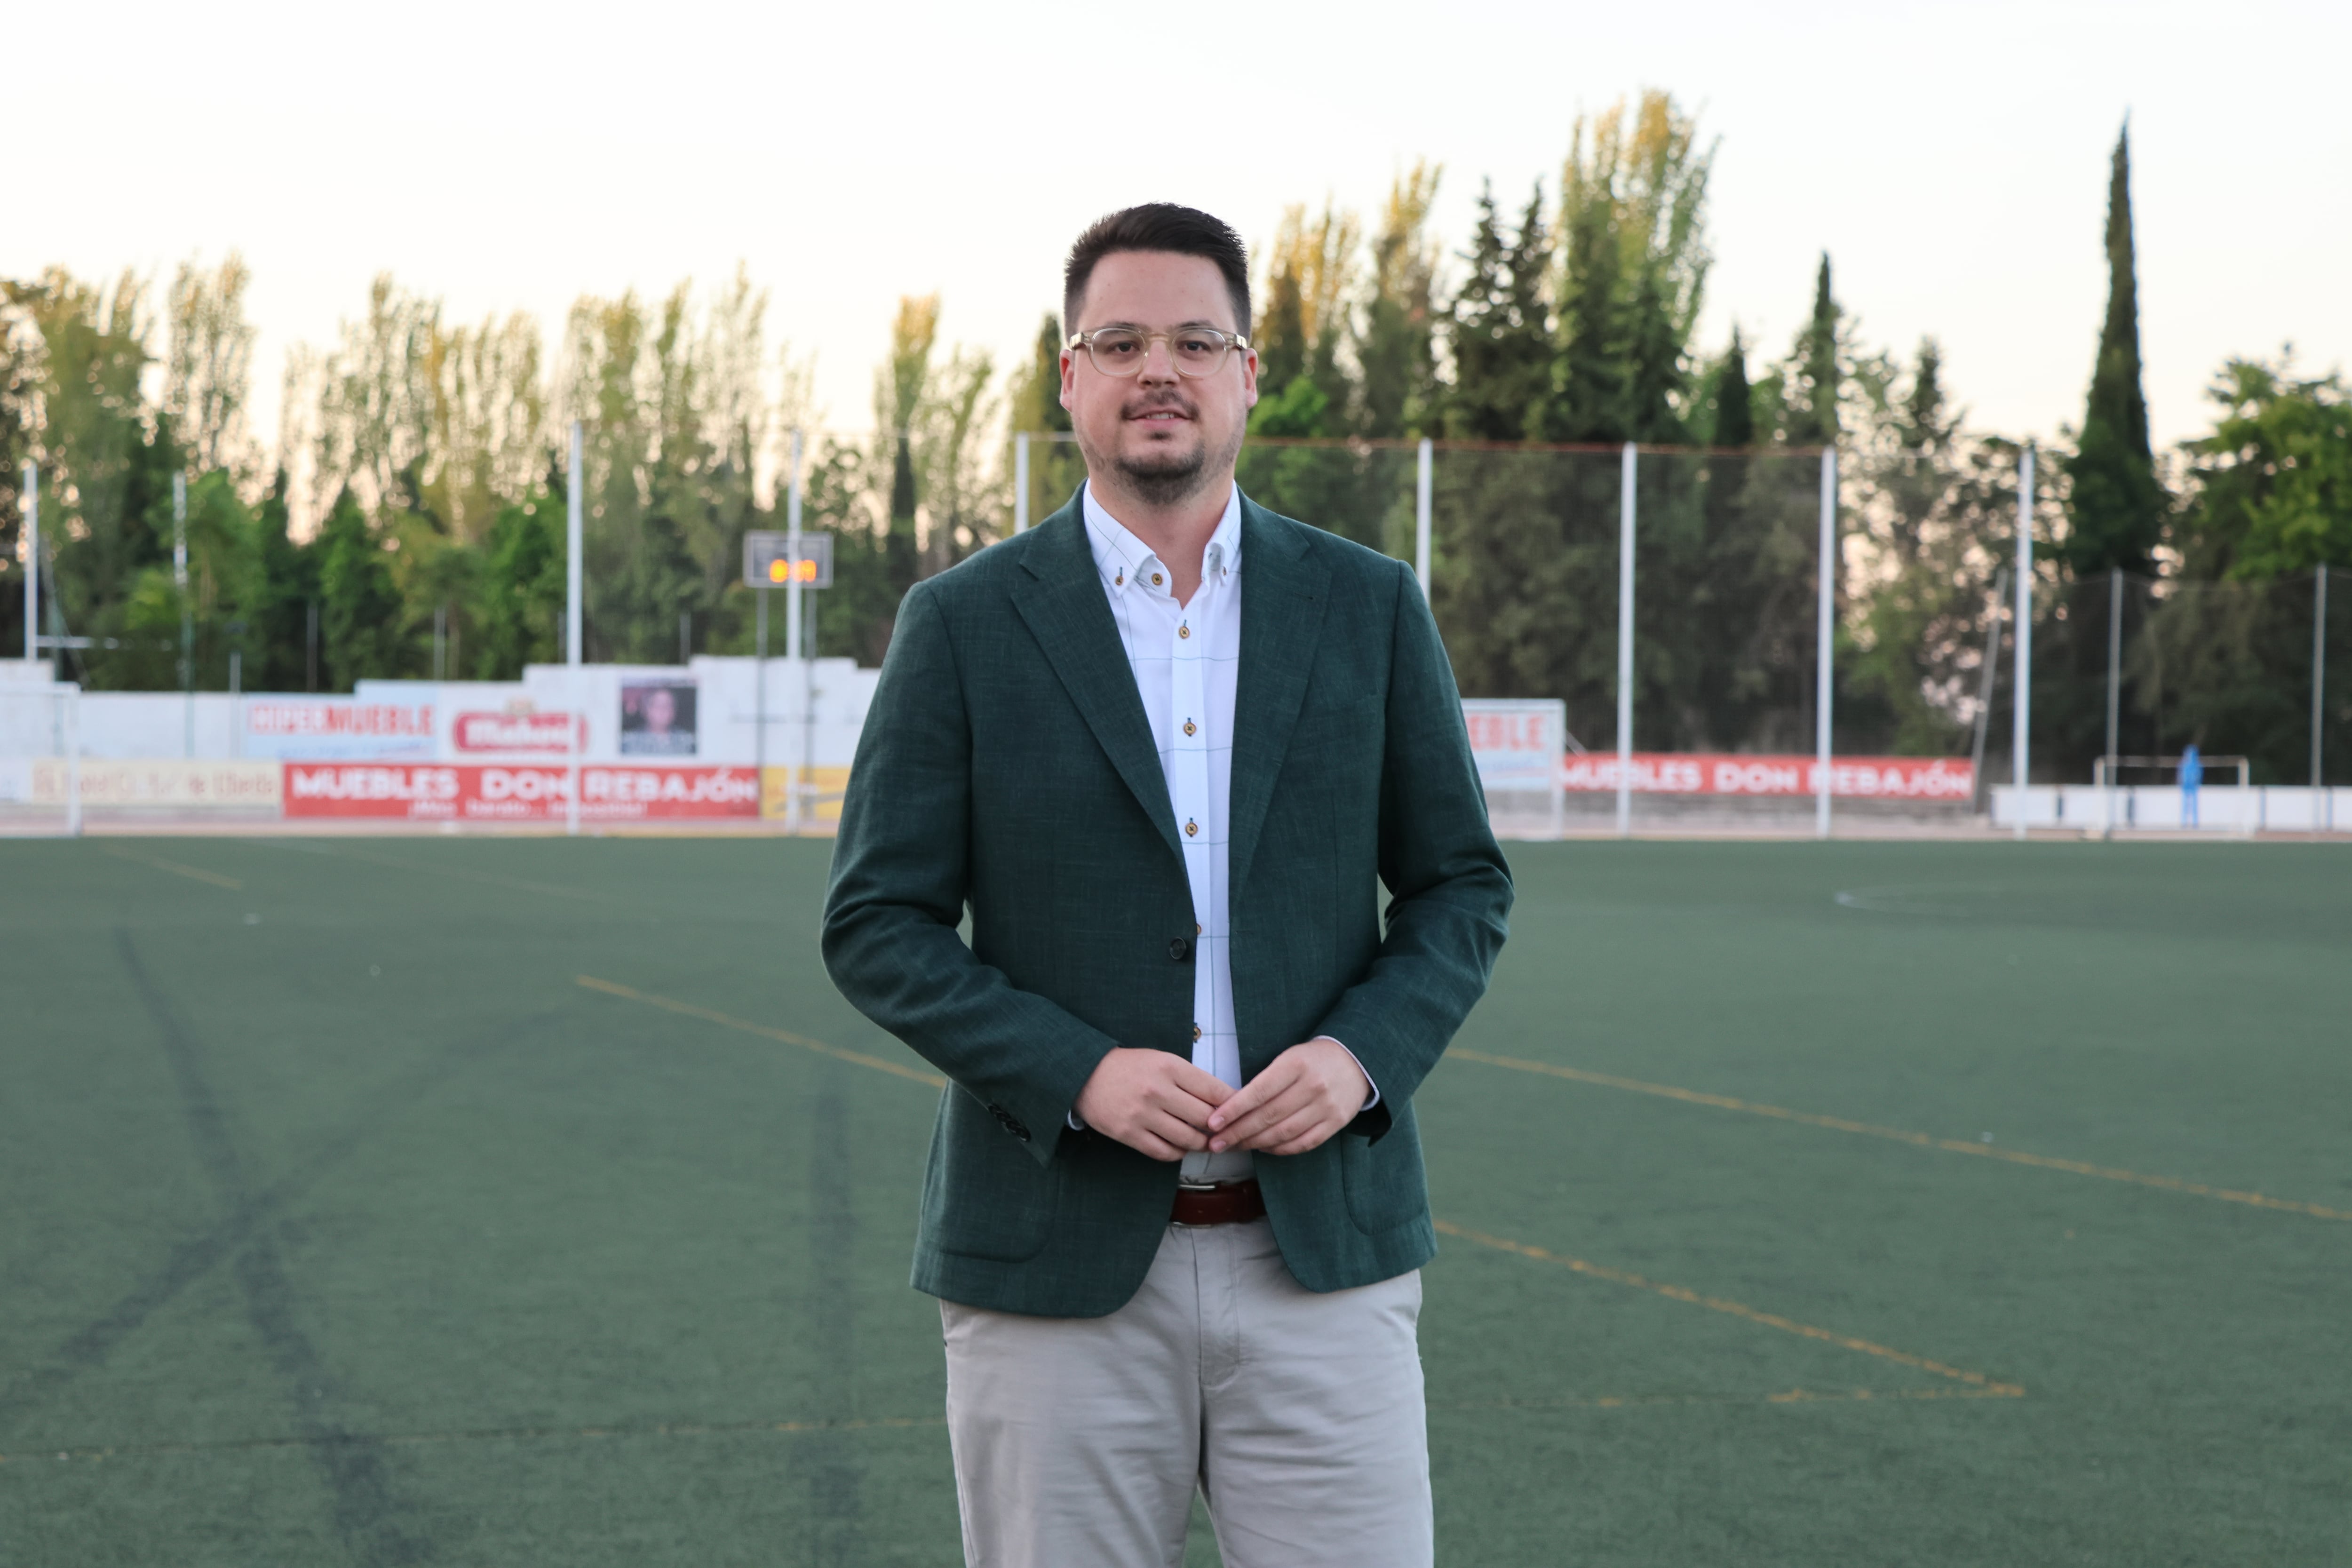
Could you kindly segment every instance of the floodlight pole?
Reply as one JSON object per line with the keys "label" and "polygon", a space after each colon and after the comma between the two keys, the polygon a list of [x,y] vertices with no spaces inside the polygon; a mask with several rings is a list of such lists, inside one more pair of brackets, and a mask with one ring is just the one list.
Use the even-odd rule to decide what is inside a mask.
{"label": "floodlight pole", "polygon": [[[2317,568],[2315,590],[2315,617],[2313,648],[2310,736],[2310,782],[2314,791],[2323,788],[2324,655],[2327,611],[2328,565],[2323,563]],[[2315,802],[2315,822],[2319,813]]]}
{"label": "floodlight pole", "polygon": [[571,422],[567,493],[566,642],[568,721],[569,783],[566,811],[567,834],[579,834],[581,818],[581,732],[583,715],[580,686],[583,656],[583,521],[584,463],[583,422],[576,419]]}
{"label": "floodlight pole", "polygon": [[[797,836],[803,829],[803,771],[809,748],[811,688],[803,637],[803,587],[801,576],[803,550],[802,430],[791,431],[787,498],[787,556],[789,563],[786,597],[787,643],[793,667],[800,672],[800,722],[803,733],[802,755],[795,765],[787,800],[786,831]],[[1025,459],[1025,441],[1019,455]]]}
{"label": "floodlight pole", "polygon": [[1430,596],[1432,568],[1433,446],[1429,437],[1419,440],[1417,451],[1415,563],[1416,575],[1425,600]]}
{"label": "floodlight pole", "polygon": [[1014,434],[1014,482],[1015,488],[1013,531],[1016,534],[1026,531],[1029,524],[1030,497],[1030,434],[1024,430]]}
{"label": "floodlight pole", "polygon": [[173,579],[181,614],[181,634],[179,670],[184,694],[184,755],[193,761],[194,734],[194,710],[193,688],[193,625],[189,589],[188,557],[186,528],[186,483],[184,471],[174,471],[173,478]]}
{"label": "floodlight pole", "polygon": [[2032,648],[2032,520],[2035,460],[2034,447],[2030,443],[2021,449],[2019,465],[2017,526],[2017,571],[2013,652],[2013,779],[2016,817],[2013,835],[2021,842],[2028,837],[2026,794],[2029,768]]}
{"label": "floodlight pole", "polygon": [[24,659],[28,665],[37,661],[37,623],[39,564],[38,465],[27,460],[23,466],[20,501],[26,546],[26,575],[24,594],[25,639]]}
{"label": "floodlight pole", "polygon": [[1816,718],[1816,837],[1827,840],[1832,831],[1832,762],[1833,638],[1838,567],[1836,521],[1838,470],[1836,447],[1829,447],[1822,452],[1820,482],[1817,630]]}
{"label": "floodlight pole", "polygon": [[1622,445],[1621,458],[1620,555],[1618,617],[1617,768],[1616,831],[1620,837],[1630,837],[1633,755],[1634,555],[1636,509],[1635,490],[1637,451],[1633,441]]}

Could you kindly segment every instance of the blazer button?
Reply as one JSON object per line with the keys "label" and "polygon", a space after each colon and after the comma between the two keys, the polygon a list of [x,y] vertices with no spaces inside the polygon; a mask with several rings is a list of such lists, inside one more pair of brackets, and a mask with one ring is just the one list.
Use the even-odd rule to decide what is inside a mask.
{"label": "blazer button", "polygon": [[1181,937],[1171,939],[1168,947],[1169,955],[1172,962],[1184,963],[1192,957],[1192,946],[1191,939]]}

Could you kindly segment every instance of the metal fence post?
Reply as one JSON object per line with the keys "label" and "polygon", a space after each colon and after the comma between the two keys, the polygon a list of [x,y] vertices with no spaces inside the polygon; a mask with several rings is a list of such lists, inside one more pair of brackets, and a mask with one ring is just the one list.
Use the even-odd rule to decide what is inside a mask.
{"label": "metal fence post", "polygon": [[583,662],[583,426],[577,418],[571,423],[567,507],[566,627],[567,702],[569,709],[569,788],[566,812],[567,834],[577,836],[581,819],[581,734],[583,714],[580,696],[580,674]]}
{"label": "metal fence post", "polygon": [[39,566],[38,472],[37,464],[27,460],[23,466],[20,501],[26,543],[26,578],[24,595],[25,637],[24,658],[28,664],[37,661],[37,622]]}
{"label": "metal fence post", "polygon": [[[2328,566],[2324,563],[2317,567],[2315,590],[2315,614],[2310,733],[2310,784],[2315,791],[2323,788],[2324,678],[2325,634],[2327,612]],[[2315,822],[2319,816],[2315,805]]]}
{"label": "metal fence post", "polygon": [[1637,450],[1634,443],[1627,440],[1622,448],[1618,629],[1617,734],[1618,770],[1616,805],[1616,833],[1621,837],[1630,837],[1631,817],[1635,571],[1634,557]]}
{"label": "metal fence post", "polygon": [[[810,683],[803,638],[803,591],[801,579],[802,541],[802,432],[796,428],[791,433],[787,500],[787,550],[791,566],[786,593],[787,647],[791,668],[800,671],[800,722],[803,742],[794,762],[787,798],[787,831],[797,836],[803,829],[803,768],[808,759]],[[1020,447],[1021,466],[1025,471],[1026,440]],[[764,730],[764,702],[761,727]]]}
{"label": "metal fence post", "polygon": [[1431,438],[1423,437],[1419,441],[1417,451],[1415,566],[1416,575],[1425,600],[1429,598],[1431,589],[1433,524],[1433,447]]}
{"label": "metal fence post", "polygon": [[1833,770],[1832,743],[1833,663],[1836,587],[1838,577],[1836,512],[1838,464],[1835,447],[1825,447],[1821,462],[1818,572],[1816,707],[1816,837],[1826,839],[1831,836]]}
{"label": "metal fence post", "polygon": [[1015,489],[1013,530],[1016,534],[1026,531],[1029,525],[1030,501],[1030,432],[1021,431],[1014,435],[1014,483]]}
{"label": "metal fence post", "polygon": [[2032,544],[2031,530],[2033,507],[2035,450],[2029,443],[2020,455],[2017,523],[2017,572],[2013,667],[2014,676],[2012,757],[2016,817],[2014,837],[2021,842],[2028,837],[2026,795],[2028,776],[2031,693]]}

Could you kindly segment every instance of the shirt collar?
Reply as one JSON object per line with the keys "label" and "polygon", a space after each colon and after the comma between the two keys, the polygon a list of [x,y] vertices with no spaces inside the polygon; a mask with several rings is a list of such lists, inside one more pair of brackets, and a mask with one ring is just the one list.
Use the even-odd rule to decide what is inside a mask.
{"label": "shirt collar", "polygon": [[[1082,511],[1093,556],[1105,584],[1115,592],[1135,584],[1157,559],[1155,552],[1110,515],[1097,500],[1089,481],[1082,489]],[[1204,581],[1226,580],[1238,574],[1241,539],[1241,493],[1237,484],[1232,489],[1223,515],[1205,549],[1203,560]]]}

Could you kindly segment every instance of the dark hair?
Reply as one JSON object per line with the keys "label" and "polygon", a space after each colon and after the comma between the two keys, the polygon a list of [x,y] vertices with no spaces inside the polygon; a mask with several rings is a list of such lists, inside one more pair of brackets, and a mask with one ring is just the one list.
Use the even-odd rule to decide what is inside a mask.
{"label": "dark hair", "polygon": [[1066,261],[1063,318],[1065,332],[1074,331],[1079,306],[1097,263],[1106,256],[1125,252],[1163,252],[1201,258],[1213,262],[1223,276],[1241,334],[1248,334],[1251,324],[1251,302],[1246,251],[1234,229],[1205,212],[1171,204],[1151,203],[1129,207],[1097,219],[1076,240]]}

